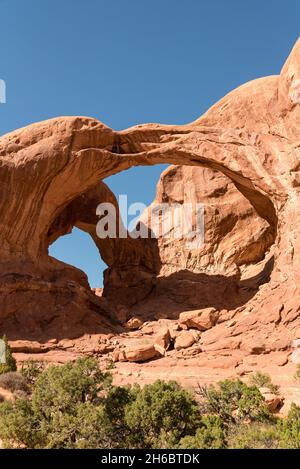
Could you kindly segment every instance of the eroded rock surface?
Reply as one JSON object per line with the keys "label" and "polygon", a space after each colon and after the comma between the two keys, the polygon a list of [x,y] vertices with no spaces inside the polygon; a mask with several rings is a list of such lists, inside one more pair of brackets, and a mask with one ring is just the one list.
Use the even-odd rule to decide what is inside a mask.
{"label": "eroded rock surface", "polygon": [[[153,353],[155,367],[166,367],[164,371],[156,369],[156,377],[177,376],[181,360],[185,360],[188,377],[197,369],[208,369],[206,376],[217,375],[212,369],[244,374],[266,363],[292,371],[298,361],[297,347],[292,354],[291,344],[300,339],[300,108],[298,85],[300,78],[300,44],[298,40],[280,74],[255,80],[232,91],[194,122],[181,126],[144,124],[117,133],[91,117],[62,117],[35,124],[0,137],[0,293],[1,297],[0,328],[15,344],[24,342],[44,344],[40,351],[58,361],[81,354],[110,355],[119,344],[98,343],[100,335],[129,334],[126,340],[145,340],[146,329],[124,333],[123,318],[138,317],[142,323],[154,320],[152,328],[162,319],[171,321],[170,338],[176,342],[179,313],[212,308],[217,311],[217,318],[195,343],[178,351],[171,346],[159,355],[151,338],[145,350],[141,348],[132,353],[148,361]],[[113,194],[101,181],[108,176],[137,165],[152,165],[158,163],[173,164],[161,177],[154,206],[162,202],[202,202],[205,207],[205,239],[202,248],[190,249],[184,240],[146,239],[98,239],[95,235],[95,208],[100,201],[111,201],[118,208]],[[47,246],[60,235],[68,232],[76,225],[91,235],[108,267],[105,276],[103,296],[91,291],[84,273],[49,256]],[[146,375],[152,365],[143,363]],[[129,367],[128,362],[119,361],[118,366]],[[90,349],[85,340],[97,343]],[[133,377],[136,363],[130,363]],[[20,361],[27,352],[18,352]],[[173,359],[175,373],[171,372]]]}

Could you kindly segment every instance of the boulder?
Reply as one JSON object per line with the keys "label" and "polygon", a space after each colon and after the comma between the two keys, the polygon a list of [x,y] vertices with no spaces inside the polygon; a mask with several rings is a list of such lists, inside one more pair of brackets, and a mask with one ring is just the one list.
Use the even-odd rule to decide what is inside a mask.
{"label": "boulder", "polygon": [[265,387],[260,387],[259,390],[262,395],[263,396],[267,406],[271,412],[274,412],[279,411],[282,406],[284,402],[284,397],[281,396],[273,393],[269,388]]}
{"label": "boulder", "polygon": [[180,324],[186,325],[189,328],[195,328],[201,331],[207,330],[213,327],[217,323],[219,313],[217,312],[215,308],[208,308],[201,310],[197,310],[187,311],[180,313],[179,320]]}
{"label": "boulder", "polygon": [[171,339],[170,332],[168,328],[163,326],[162,330],[157,333],[154,338],[154,346],[157,351],[158,352],[162,355],[165,355],[166,352],[169,347]]}
{"label": "boulder", "polygon": [[193,336],[195,340],[195,342],[198,342],[200,340],[201,336],[201,331],[200,331],[196,329],[190,329],[189,331]]}
{"label": "boulder", "polygon": [[127,361],[126,356],[124,350],[118,349],[117,347],[112,353],[112,361],[114,362],[118,362],[118,361],[122,362]]}
{"label": "boulder", "polygon": [[143,323],[139,318],[133,317],[126,322],[126,328],[130,330],[136,330],[140,329],[143,325]]}
{"label": "boulder", "polygon": [[189,347],[195,343],[196,341],[194,335],[189,331],[181,331],[175,340],[175,344],[174,346],[176,350],[184,349]]}
{"label": "boulder", "polygon": [[128,361],[133,362],[142,362],[150,360],[158,357],[162,355],[156,350],[156,349],[152,340],[146,339],[140,339],[135,341],[126,347],[125,352],[125,356]]}
{"label": "boulder", "polygon": [[178,323],[171,323],[169,327],[169,331],[171,339],[173,340],[177,337],[180,332],[181,328]]}

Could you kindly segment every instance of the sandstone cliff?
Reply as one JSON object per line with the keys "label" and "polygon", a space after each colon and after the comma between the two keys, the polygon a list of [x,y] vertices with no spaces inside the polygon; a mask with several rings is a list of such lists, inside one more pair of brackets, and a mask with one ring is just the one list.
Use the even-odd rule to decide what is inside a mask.
{"label": "sandstone cliff", "polygon": [[[143,320],[161,318],[176,320],[181,312],[213,307],[218,313],[218,323],[201,335],[199,357],[204,360],[206,351],[230,350],[231,366],[239,366],[247,355],[255,353],[271,354],[290,350],[292,340],[300,338],[300,234],[300,214],[299,205],[300,181],[300,40],[298,40],[280,74],[252,81],[231,92],[194,122],[181,126],[151,124],[141,125],[119,132],[113,130],[94,119],[85,117],[62,117],[35,124],[0,137],[0,209],[1,215],[0,246],[0,292],[1,296],[0,327],[11,339],[36,340],[61,339],[108,332],[120,332],[117,316],[118,302],[140,315]],[[205,204],[206,236],[204,246],[198,251],[187,249],[183,241],[177,240],[166,246],[160,237],[157,241],[121,239],[100,241],[95,236],[95,206],[99,200],[116,201],[101,179],[136,165],[152,165],[157,163],[169,163],[174,165],[163,174],[158,187],[157,202],[175,200],[180,203],[189,200],[199,200]],[[105,275],[104,296],[100,297],[90,291],[85,274],[48,256],[48,245],[58,236],[69,231],[72,226],[78,226],[90,233],[109,267]]]}

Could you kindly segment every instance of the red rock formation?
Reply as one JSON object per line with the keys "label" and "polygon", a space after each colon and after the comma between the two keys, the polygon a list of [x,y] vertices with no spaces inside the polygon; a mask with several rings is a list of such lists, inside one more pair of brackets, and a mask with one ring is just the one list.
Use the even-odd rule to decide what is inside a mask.
{"label": "red rock formation", "polygon": [[[177,314],[184,310],[211,307],[219,310],[218,324],[202,333],[199,343],[204,354],[210,350],[236,349],[236,359],[231,355],[231,366],[239,366],[241,356],[288,349],[292,339],[300,338],[300,234],[299,194],[300,190],[300,39],[279,75],[255,80],[231,92],[193,123],[182,126],[151,124],[141,125],[119,132],[114,131],[94,119],[82,117],[64,117],[38,123],[4,136],[0,140],[0,205],[1,219],[0,242],[0,289],[1,295],[0,328],[15,338],[35,338],[64,337],[109,330],[109,303],[119,291],[121,302],[130,302],[145,315],[155,314],[159,317]],[[217,218],[215,207],[208,207],[208,239],[202,251],[187,254],[181,243],[165,248],[161,239],[154,243],[128,240],[96,240],[94,233],[95,216],[86,213],[86,206],[94,207],[99,200],[115,200],[100,180],[135,165],[151,165],[157,163],[204,167],[209,169],[169,169],[163,177],[158,198],[186,200],[183,188],[189,180],[197,190],[194,197],[221,203],[222,211]],[[98,297],[89,289],[86,277],[83,273],[48,256],[48,243],[74,225],[85,228],[92,236],[109,268],[106,275],[104,293],[109,301]],[[183,247],[183,252],[176,261],[170,261],[171,253]],[[176,186],[167,180],[172,176],[180,180]],[[237,195],[234,186],[246,200]],[[218,192],[209,193],[210,186]],[[219,177],[214,176],[216,171],[223,174]],[[205,192],[200,196],[201,185]]]}
{"label": "red rock formation", "polygon": [[[188,203],[192,207],[203,203],[204,213],[204,235],[203,246],[193,245],[190,240],[182,236],[176,239],[170,236],[158,237],[159,254],[161,263],[161,274],[166,275],[186,269],[196,273],[205,272],[211,274],[230,275],[238,273],[240,266],[258,262],[263,259],[267,250],[274,242],[273,231],[267,221],[259,217],[249,201],[240,193],[229,179],[219,172],[194,166],[170,166],[163,173],[157,186],[156,199],[149,208],[150,213],[163,203],[181,206]],[[147,222],[145,213],[143,220]]]}

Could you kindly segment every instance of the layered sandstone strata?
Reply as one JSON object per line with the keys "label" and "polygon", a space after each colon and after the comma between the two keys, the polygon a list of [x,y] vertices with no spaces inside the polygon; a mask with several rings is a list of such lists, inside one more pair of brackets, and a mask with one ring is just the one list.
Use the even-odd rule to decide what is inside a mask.
{"label": "layered sandstone strata", "polygon": [[[300,334],[300,263],[300,212],[299,208],[300,176],[300,44],[298,40],[279,76],[258,79],[244,85],[230,93],[194,122],[181,126],[151,124],[141,125],[119,132],[113,130],[94,119],[83,117],[63,117],[35,124],[1,137],[0,142],[0,253],[0,291],[1,297],[0,328],[14,338],[48,338],[54,335],[66,336],[110,330],[115,326],[110,319],[110,301],[131,304],[143,314],[174,317],[183,311],[213,307],[219,312],[218,324],[201,335],[202,350],[215,342],[220,349],[257,350],[265,351],[286,349]],[[164,240],[99,240],[95,238],[95,205],[102,200],[114,201],[114,197],[100,181],[106,177],[136,165],[151,165],[165,163],[198,168],[171,168],[162,178],[158,198],[183,202],[190,197],[198,198],[207,204],[207,237],[202,251],[188,252],[183,242],[177,241],[165,247]],[[91,234],[109,268],[105,276],[104,298],[97,297],[89,288],[85,274],[48,256],[48,243],[77,225]],[[184,190],[188,182],[195,192],[190,196]],[[228,327],[223,324],[234,317],[234,322]],[[180,255],[174,260],[175,250]]]}

